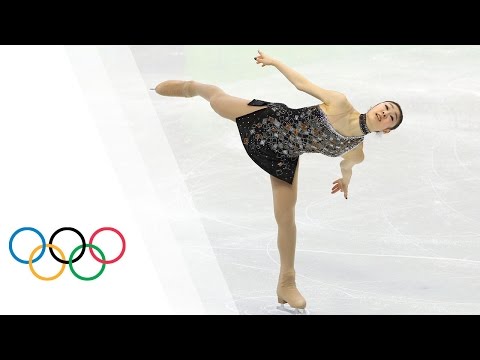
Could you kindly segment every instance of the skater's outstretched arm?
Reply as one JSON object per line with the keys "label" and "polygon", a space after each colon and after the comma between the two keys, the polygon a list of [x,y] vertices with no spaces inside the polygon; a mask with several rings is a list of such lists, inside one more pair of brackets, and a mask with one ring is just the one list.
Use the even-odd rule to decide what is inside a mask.
{"label": "skater's outstretched arm", "polygon": [[305,77],[293,69],[284,64],[278,60],[273,58],[258,50],[259,55],[255,57],[257,64],[262,64],[262,67],[269,65],[276,67],[297,89],[317,98],[327,105],[344,106],[350,106],[345,95],[339,92],[322,88],[314,84]]}

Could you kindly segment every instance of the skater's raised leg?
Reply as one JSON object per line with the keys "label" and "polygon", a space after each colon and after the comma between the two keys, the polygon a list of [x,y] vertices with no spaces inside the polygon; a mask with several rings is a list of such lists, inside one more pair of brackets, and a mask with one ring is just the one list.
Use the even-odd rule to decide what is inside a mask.
{"label": "skater's raised leg", "polygon": [[266,107],[252,106],[248,105],[251,100],[235,97],[228,94],[220,88],[218,86],[192,81],[168,80],[157,85],[155,90],[159,95],[181,97],[187,97],[200,96],[209,102],[213,110],[219,115],[224,118],[234,121],[239,117],[248,114]]}

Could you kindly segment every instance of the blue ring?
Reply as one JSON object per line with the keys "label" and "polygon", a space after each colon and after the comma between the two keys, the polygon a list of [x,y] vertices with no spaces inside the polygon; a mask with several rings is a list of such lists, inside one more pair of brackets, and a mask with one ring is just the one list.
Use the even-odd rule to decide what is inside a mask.
{"label": "blue ring", "polygon": [[36,233],[40,238],[42,242],[42,249],[40,253],[32,262],[33,263],[34,263],[40,259],[44,254],[46,249],[46,241],[44,237],[37,229],[30,227],[24,227],[15,231],[12,235],[9,242],[9,250],[14,259],[23,264],[27,264],[30,262],[27,260],[23,260],[16,256],[16,255],[13,250],[12,244],[14,239],[17,234],[23,231],[32,231]]}

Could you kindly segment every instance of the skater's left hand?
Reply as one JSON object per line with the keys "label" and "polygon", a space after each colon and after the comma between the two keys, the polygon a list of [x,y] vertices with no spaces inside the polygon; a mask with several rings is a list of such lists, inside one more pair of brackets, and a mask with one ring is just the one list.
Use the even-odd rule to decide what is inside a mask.
{"label": "skater's left hand", "polygon": [[258,55],[253,59],[255,60],[257,64],[262,64],[262,67],[264,67],[268,65],[273,65],[275,60],[261,51],[259,49],[258,51]]}
{"label": "skater's left hand", "polygon": [[348,184],[343,178],[339,178],[341,179],[338,179],[333,182],[334,186],[333,185],[331,194],[334,194],[339,191],[343,192],[344,194],[345,199],[348,199]]}

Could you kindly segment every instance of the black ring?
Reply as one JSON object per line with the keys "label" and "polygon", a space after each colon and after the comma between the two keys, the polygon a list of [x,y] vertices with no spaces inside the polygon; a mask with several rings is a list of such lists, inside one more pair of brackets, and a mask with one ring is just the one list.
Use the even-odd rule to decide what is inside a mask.
{"label": "black ring", "polygon": [[[63,231],[72,231],[76,233],[81,238],[82,242],[82,249],[80,253],[72,262],[73,263],[81,259],[81,258],[84,254],[86,249],[86,242],[84,237],[82,233],[76,229],[72,227],[64,227],[55,231],[52,235],[49,241],[49,244],[52,244],[54,239],[56,235]],[[54,253],[53,249],[49,247],[49,250],[54,259],[59,262],[65,264],[69,264],[69,261],[58,258]]]}
{"label": "black ring", "polygon": [[254,57],[255,62],[257,59],[257,57]]}

